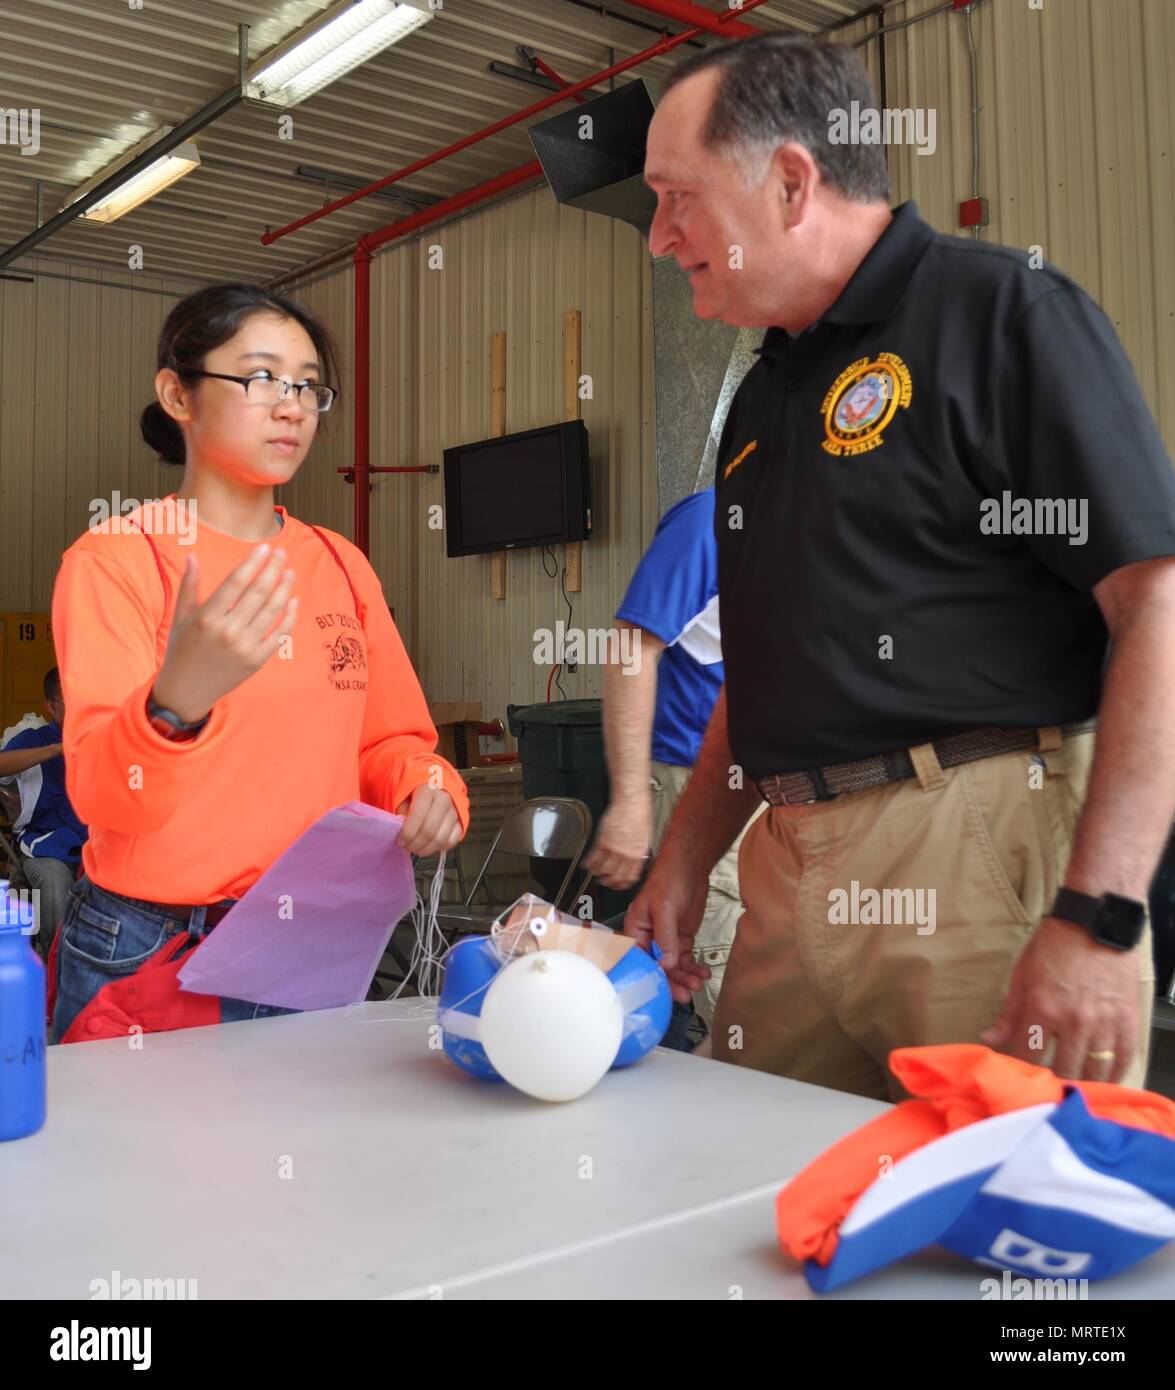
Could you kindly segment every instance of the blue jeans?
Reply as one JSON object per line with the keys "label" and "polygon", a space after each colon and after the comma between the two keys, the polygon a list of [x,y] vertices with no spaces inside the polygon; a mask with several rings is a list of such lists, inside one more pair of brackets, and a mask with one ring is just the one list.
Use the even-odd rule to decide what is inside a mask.
{"label": "blue jeans", "polygon": [[697,1044],[690,1039],[689,1032],[695,1013],[693,1003],[681,1004],[674,1001],[667,1031],[659,1046],[666,1049],[691,1052]]}
{"label": "blue jeans", "polygon": [[[78,1015],[106,983],[132,974],[179,932],[188,932],[196,941],[206,936],[205,907],[193,907],[187,920],[166,913],[159,905],[106,892],[82,875],[71,889],[62,925],[57,957],[56,994],[51,1041],[57,1044]],[[295,1010],[221,997],[219,1018],[222,1023],[299,1012]]]}

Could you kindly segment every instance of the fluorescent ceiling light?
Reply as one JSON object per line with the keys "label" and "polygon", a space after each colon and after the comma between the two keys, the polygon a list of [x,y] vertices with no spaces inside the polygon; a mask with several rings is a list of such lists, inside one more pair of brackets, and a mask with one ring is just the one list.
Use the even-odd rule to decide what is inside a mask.
{"label": "fluorescent ceiling light", "polygon": [[[159,157],[79,215],[81,219],[111,224],[164,190],[200,164],[199,152],[192,142],[184,142]],[[75,202],[122,167],[126,166],[173,130],[172,126],[166,126],[154,132],[115,161],[101,170],[70,194],[62,206],[62,210]]]}
{"label": "fluorescent ceiling light", "polygon": [[287,109],[298,104],[426,23],[433,16],[427,0],[344,0],[254,66],[246,85],[247,96]]}

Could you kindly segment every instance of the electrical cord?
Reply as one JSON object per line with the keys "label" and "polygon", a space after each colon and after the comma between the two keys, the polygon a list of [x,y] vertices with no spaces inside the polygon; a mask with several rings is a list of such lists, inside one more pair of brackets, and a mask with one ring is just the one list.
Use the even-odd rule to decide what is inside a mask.
{"label": "electrical cord", "polygon": [[[572,604],[565,588],[566,566],[560,571],[557,559],[549,545],[542,545],[542,563],[544,574],[549,578],[559,578],[562,596],[567,607],[567,627],[570,631],[573,614]],[[551,699],[551,684],[553,679],[562,700],[568,700],[568,694],[562,684],[562,677],[564,665],[561,661],[552,667],[548,678],[546,696],[548,704]],[[549,552],[553,568],[547,569],[548,552]]]}

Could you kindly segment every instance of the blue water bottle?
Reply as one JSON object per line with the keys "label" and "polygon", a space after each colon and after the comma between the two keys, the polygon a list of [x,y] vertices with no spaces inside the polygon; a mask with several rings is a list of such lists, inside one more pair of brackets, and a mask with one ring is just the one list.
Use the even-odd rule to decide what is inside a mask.
{"label": "blue water bottle", "polygon": [[33,904],[20,902],[9,890],[8,882],[0,879],[0,1141],[17,1139],[37,1132],[44,1124],[46,1113],[46,979],[44,966],[33,947]]}

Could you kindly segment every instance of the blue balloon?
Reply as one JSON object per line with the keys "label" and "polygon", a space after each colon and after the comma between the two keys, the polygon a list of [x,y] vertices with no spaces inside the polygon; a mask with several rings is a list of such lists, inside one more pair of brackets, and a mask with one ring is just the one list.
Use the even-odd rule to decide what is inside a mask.
{"label": "blue balloon", "polygon": [[[443,1051],[459,1068],[483,1079],[501,1081],[480,1041],[480,1013],[487,989],[504,965],[497,948],[489,936],[470,936],[459,941],[447,958],[445,978],[438,1002],[438,1016],[442,1029]],[[634,943],[607,974],[620,997],[624,1013],[624,1033],[612,1068],[629,1066],[642,1058],[660,1042],[668,1027],[673,1008],[668,979],[657,961]]]}

